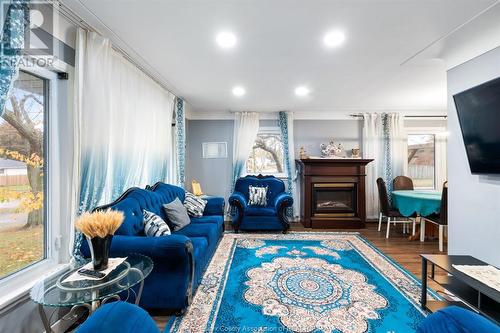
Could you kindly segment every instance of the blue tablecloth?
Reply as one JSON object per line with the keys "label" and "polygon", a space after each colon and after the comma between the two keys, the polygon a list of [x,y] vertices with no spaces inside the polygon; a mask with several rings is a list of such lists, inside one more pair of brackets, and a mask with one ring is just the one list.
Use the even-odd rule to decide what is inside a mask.
{"label": "blue tablecloth", "polygon": [[441,198],[441,194],[439,191],[417,190],[401,190],[392,192],[392,199],[394,208],[398,210],[403,216],[410,216],[414,214],[417,214],[421,216],[427,216],[440,211]]}

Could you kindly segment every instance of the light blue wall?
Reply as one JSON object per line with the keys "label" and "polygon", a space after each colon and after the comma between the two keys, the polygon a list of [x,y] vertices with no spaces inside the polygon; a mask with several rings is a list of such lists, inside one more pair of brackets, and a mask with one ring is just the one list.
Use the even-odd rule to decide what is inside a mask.
{"label": "light blue wall", "polygon": [[500,77],[500,47],[499,47],[473,59],[448,71],[448,127],[449,131],[448,144],[448,174],[450,191],[448,200],[449,238],[448,253],[455,255],[464,254],[471,255],[492,265],[500,267],[500,225],[499,221],[500,211],[500,175],[472,175],[470,169],[455,105],[453,101],[453,95],[496,78]]}
{"label": "light blue wall", "polygon": [[[187,134],[186,161],[186,189],[191,191],[191,181],[194,179],[198,180],[201,184],[203,192],[207,194],[222,196],[226,197],[229,190],[232,168],[233,120],[188,120],[186,128]],[[228,156],[223,159],[202,159],[202,142],[227,142]]]}
{"label": "light blue wall", "polygon": [[[208,194],[227,197],[229,192],[232,170],[233,120],[187,120],[186,185],[190,191],[192,178],[198,180],[201,184],[203,191]],[[333,138],[337,142],[342,142],[345,149],[360,148],[362,135],[362,122],[358,120],[295,120],[294,127],[295,151],[298,159],[299,147],[304,146],[309,155],[320,155],[319,145]],[[202,142],[227,142],[228,152],[228,159],[202,159]],[[261,126],[274,126],[278,121],[270,120],[261,120]]]}
{"label": "light blue wall", "polygon": [[362,142],[362,120],[296,120],[294,123],[294,133],[296,158],[298,158],[298,153],[301,146],[303,145],[308,155],[313,156],[320,156],[320,143],[327,143],[332,139],[337,143],[342,143],[344,148],[350,153],[351,148],[361,148]]}

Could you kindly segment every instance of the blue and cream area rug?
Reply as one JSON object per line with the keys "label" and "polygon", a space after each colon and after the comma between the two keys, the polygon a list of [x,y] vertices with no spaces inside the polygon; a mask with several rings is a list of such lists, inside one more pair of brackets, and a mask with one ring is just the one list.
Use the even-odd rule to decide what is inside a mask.
{"label": "blue and cream area rug", "polygon": [[[166,332],[338,332],[359,333],[363,332],[402,333],[414,332],[425,316],[418,304],[420,296],[420,282],[356,233],[317,233],[305,232],[274,235],[264,234],[225,234],[195,296],[192,304],[185,315],[171,320]],[[439,299],[438,295],[429,290],[429,299]]]}

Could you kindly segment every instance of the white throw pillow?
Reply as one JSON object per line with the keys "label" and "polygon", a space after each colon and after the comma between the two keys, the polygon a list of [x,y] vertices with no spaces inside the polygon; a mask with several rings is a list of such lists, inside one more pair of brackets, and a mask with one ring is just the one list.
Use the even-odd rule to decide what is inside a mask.
{"label": "white throw pillow", "polygon": [[166,222],[159,216],[144,209],[143,213],[144,221],[143,219],[144,227],[144,231],[146,236],[155,237],[170,235],[171,233],[170,229]]}
{"label": "white throw pillow", "polygon": [[186,192],[185,200],[184,201],[184,205],[187,211],[188,215],[195,217],[199,217],[203,216],[203,214],[207,201],[204,200],[200,198],[189,192]]}
{"label": "white throw pillow", "polygon": [[267,206],[267,194],[268,188],[266,185],[265,187],[261,186],[249,186],[249,205],[260,206]]}

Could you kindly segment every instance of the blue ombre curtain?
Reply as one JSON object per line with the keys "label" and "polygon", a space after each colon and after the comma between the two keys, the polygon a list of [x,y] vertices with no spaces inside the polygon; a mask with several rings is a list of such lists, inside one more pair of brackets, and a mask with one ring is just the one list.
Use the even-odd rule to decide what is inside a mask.
{"label": "blue ombre curtain", "polygon": [[293,124],[294,118],[292,112],[282,111],[278,113],[278,122],[283,142],[284,152],[284,161],[287,178],[287,192],[294,198],[294,205],[288,209],[287,214],[291,217],[295,217],[299,211],[299,198],[297,190],[297,178],[295,164],[295,156]]}
{"label": "blue ombre curtain", "polygon": [[407,134],[404,125],[404,116],[398,113],[383,113],[381,116],[383,132],[383,157],[382,176],[386,183],[389,196],[389,201],[392,202],[393,179],[397,176],[406,175],[407,171],[407,155],[408,151],[407,146]]}
{"label": "blue ombre curtain", "polygon": [[177,97],[175,104],[175,116],[176,122],[175,126],[176,130],[175,140],[176,174],[176,182],[178,186],[185,187],[185,160],[186,144],[185,109],[185,101],[181,98]]}
{"label": "blue ombre curtain", "polygon": [[[168,170],[172,156],[172,120],[175,96],[163,88],[112,48],[109,40],[95,33],[80,30],[78,46],[78,71],[80,88],[75,90],[80,91],[81,107],[79,111],[80,128],[79,132],[80,150],[80,212],[89,211],[99,205],[111,202],[116,199],[127,189],[134,186],[141,187],[161,181],[167,181]],[[74,257],[78,258],[78,252],[82,239],[81,235],[76,235],[74,243]]]}
{"label": "blue ombre curtain", "polygon": [[385,181],[388,193],[389,202],[392,202],[392,185],[393,173],[391,159],[392,154],[391,151],[391,142],[389,114],[383,113],[382,115],[381,113],[382,131],[383,138],[382,143],[382,150],[383,154],[382,159],[382,177]]}
{"label": "blue ombre curtain", "polygon": [[231,187],[230,192],[234,191],[234,187],[237,180],[244,172],[246,162],[250,154],[259,130],[259,113],[255,112],[236,112],[235,114],[233,138],[233,172],[231,180]]}
{"label": "blue ombre curtain", "polygon": [[171,121],[175,96],[168,92],[112,48],[109,40],[93,32],[87,32],[84,45],[86,49],[82,60],[84,64],[81,121],[81,170],[80,211],[87,211],[98,205],[112,201],[130,187],[137,186],[143,187],[158,181],[167,181],[168,162],[172,154],[171,150],[172,130]]}
{"label": "blue ombre curtain", "polygon": [[[29,0],[13,0],[7,8],[3,25],[0,47],[0,116],[3,114],[6,101],[9,96],[12,86],[18,74],[19,61],[22,55],[22,49],[24,48],[25,36],[29,28]],[[2,6],[6,2],[1,2]]]}

